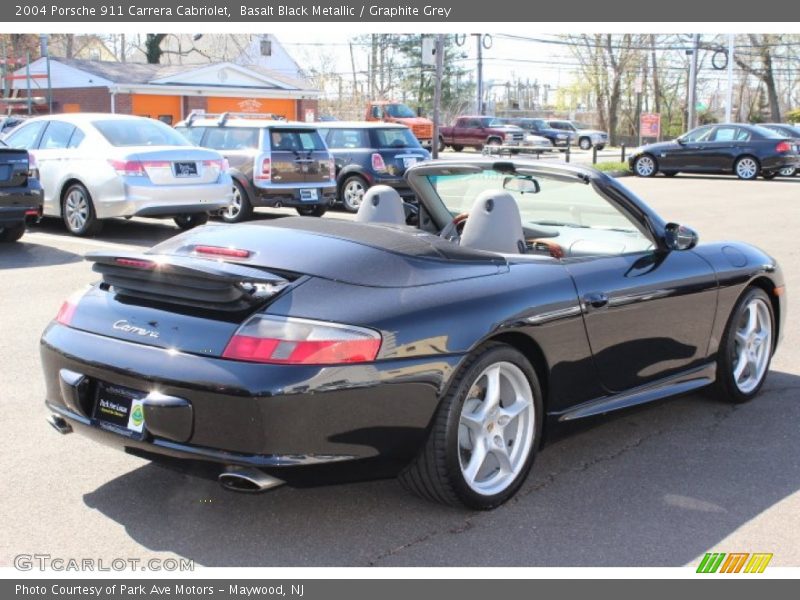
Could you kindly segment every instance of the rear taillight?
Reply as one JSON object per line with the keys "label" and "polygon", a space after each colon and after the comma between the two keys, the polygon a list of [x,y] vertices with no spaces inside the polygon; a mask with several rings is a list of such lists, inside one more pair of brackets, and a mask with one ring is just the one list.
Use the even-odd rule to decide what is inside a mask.
{"label": "rear taillight", "polygon": [[76,311],[79,302],[86,292],[85,289],[74,293],[67,299],[62,304],[58,311],[55,319],[58,323],[66,326],[70,325]]}
{"label": "rear taillight", "polygon": [[213,256],[223,258],[236,258],[240,259],[250,257],[251,252],[247,250],[233,248],[202,245],[194,247],[193,252],[200,255]]}
{"label": "rear taillight", "polygon": [[214,159],[210,160],[204,160],[202,164],[206,167],[214,167],[218,169],[223,172],[228,170],[229,166],[227,159]]}
{"label": "rear taillight", "polygon": [[144,165],[141,161],[128,160],[128,161],[112,159],[109,159],[109,163],[119,176],[146,176]]}
{"label": "rear taillight", "polygon": [[28,159],[29,163],[28,172],[28,177],[39,179],[39,174],[38,163],[34,155],[28,152]]}
{"label": "rear taillight", "polygon": [[790,143],[786,141],[782,141],[777,144],[775,151],[780,153],[789,152],[793,149]]}
{"label": "rear taillight", "polygon": [[261,164],[256,166],[254,177],[256,180],[267,181],[271,180],[271,160],[267,157],[259,159]]}
{"label": "rear taillight", "polygon": [[121,266],[132,268],[147,270],[153,270],[157,267],[157,263],[153,261],[138,259],[120,257],[113,259],[115,263]]}
{"label": "rear taillight", "polygon": [[378,332],[360,327],[279,316],[255,315],[243,324],[229,342],[223,354],[225,358],[244,361],[277,364],[314,365],[349,364],[370,362],[375,360],[381,345],[381,337]]}
{"label": "rear taillight", "polygon": [[371,162],[373,170],[378,171],[386,171],[386,165],[383,158],[381,154],[377,153],[373,153],[371,158]]}

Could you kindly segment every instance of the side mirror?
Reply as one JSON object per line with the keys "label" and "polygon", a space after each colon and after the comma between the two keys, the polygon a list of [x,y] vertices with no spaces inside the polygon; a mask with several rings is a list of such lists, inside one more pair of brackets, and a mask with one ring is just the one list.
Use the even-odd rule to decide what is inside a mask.
{"label": "side mirror", "polygon": [[668,249],[678,251],[689,250],[695,247],[699,240],[698,234],[692,229],[686,226],[675,223],[668,223],[665,228],[665,242]]}
{"label": "side mirror", "polygon": [[680,145],[684,145],[686,142],[686,140],[682,137],[678,137],[675,141]]}

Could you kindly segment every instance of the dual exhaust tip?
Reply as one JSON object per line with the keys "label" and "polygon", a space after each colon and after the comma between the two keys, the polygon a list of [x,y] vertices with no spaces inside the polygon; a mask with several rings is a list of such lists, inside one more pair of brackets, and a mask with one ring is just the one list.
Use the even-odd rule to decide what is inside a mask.
{"label": "dual exhaust tip", "polygon": [[[251,467],[229,466],[218,476],[219,483],[227,490],[246,493],[257,493],[266,491],[283,485],[285,482],[262,471]],[[63,435],[73,432],[72,426],[62,417],[56,414],[50,414],[47,419],[48,423],[57,431]]]}

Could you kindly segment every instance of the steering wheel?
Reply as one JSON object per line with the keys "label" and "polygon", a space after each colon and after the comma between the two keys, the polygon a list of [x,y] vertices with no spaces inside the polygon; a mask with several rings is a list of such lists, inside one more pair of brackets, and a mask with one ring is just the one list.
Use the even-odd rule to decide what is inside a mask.
{"label": "steering wheel", "polygon": [[469,216],[468,211],[457,215],[443,228],[439,235],[441,237],[449,241],[458,242],[464,224]]}

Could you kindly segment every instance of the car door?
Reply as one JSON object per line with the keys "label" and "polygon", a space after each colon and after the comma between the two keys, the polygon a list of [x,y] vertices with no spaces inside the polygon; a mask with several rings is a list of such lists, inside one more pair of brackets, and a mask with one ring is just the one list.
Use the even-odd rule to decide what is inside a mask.
{"label": "car door", "polygon": [[60,198],[61,186],[66,174],[72,171],[72,158],[75,153],[75,148],[69,148],[69,142],[77,128],[73,125],[59,120],[50,120],[43,132],[36,151],[36,156],[40,171],[40,181],[44,191],[45,212],[49,214],[60,214]]}
{"label": "car door", "polygon": [[[721,125],[714,128],[706,141],[702,143],[699,160],[703,170],[717,172],[730,172],[733,168],[733,162],[736,155],[736,146],[749,139],[749,133],[742,128],[732,125]],[[740,139],[742,132],[747,137]]]}
{"label": "car door", "polygon": [[713,130],[713,126],[701,126],[680,137],[673,145],[660,151],[657,159],[662,170],[696,172],[702,172],[708,169],[704,165],[704,158],[703,154],[707,140]]}
{"label": "car door", "polygon": [[588,187],[572,187],[562,201],[562,216],[550,215],[550,219],[570,222],[552,239],[566,250],[564,265],[574,282],[599,379],[610,392],[621,392],[703,363],[706,359],[709,341],[716,311],[717,285],[715,272],[708,262],[691,250],[667,251],[652,236],[642,218],[626,211]]}

